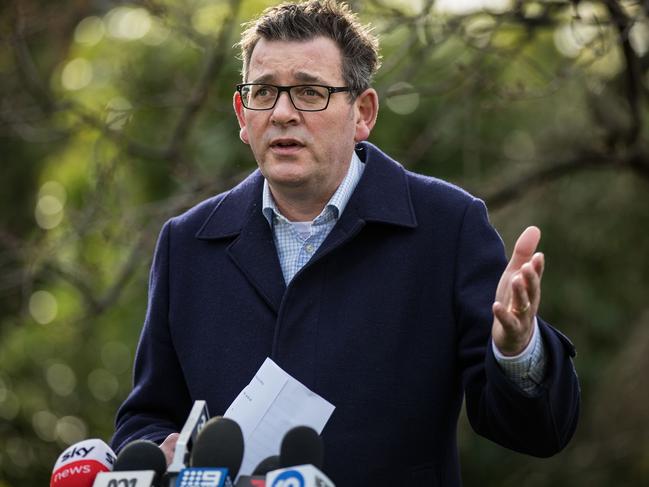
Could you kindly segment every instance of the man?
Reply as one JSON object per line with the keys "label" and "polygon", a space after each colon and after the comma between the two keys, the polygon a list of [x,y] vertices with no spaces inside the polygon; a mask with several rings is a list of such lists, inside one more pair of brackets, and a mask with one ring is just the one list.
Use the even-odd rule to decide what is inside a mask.
{"label": "man", "polygon": [[409,172],[367,141],[378,114],[378,96],[369,83],[379,64],[376,40],[345,6],[325,0],[269,8],[242,34],[243,84],[238,86],[233,99],[242,141],[249,145],[260,168],[240,184],[169,221],[161,232],[151,273],[149,305],[135,364],[135,387],[117,415],[116,449],[138,437],[157,441],[170,459],[180,429],[194,399],[207,399],[211,413],[222,414],[268,356],[301,382],[337,407],[322,435],[325,446],[325,471],[339,486],[419,484],[453,486],[461,485],[456,443],[456,425],[464,394],[468,416],[475,431],[508,448],[538,456],[552,455],[564,447],[576,429],[580,391],[571,360],[575,350],[569,340],[537,317],[544,257],[535,251],[541,234],[534,226],[525,230],[516,243],[511,261],[507,265],[501,240],[490,225],[482,202],[448,183]]}

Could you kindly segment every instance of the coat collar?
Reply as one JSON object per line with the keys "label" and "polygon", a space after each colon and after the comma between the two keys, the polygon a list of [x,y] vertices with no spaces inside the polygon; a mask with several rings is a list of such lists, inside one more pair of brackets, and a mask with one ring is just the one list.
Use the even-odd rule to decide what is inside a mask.
{"label": "coat collar", "polygon": [[[353,218],[371,222],[383,223],[412,228],[416,227],[417,223],[412,205],[405,169],[375,146],[366,142],[357,145],[356,151],[361,160],[366,164],[366,169],[344,213]],[[241,233],[244,228],[259,217],[263,218],[261,208],[263,177],[257,169],[242,182],[227,193],[206,220],[195,236],[200,239],[216,239],[232,237]]]}
{"label": "coat collar", "polygon": [[[225,195],[214,209],[196,235],[198,239],[211,240],[234,238],[226,250],[230,258],[273,311],[278,314],[286,286],[277,254],[271,229],[262,212],[262,194],[263,178],[258,169],[251,175]],[[357,153],[367,166],[342,215],[314,256],[294,277],[292,283],[298,279],[303,271],[315,264],[324,256],[353,238],[368,221],[413,228],[417,225],[412,205],[406,173],[403,167],[368,142],[357,146]]]}

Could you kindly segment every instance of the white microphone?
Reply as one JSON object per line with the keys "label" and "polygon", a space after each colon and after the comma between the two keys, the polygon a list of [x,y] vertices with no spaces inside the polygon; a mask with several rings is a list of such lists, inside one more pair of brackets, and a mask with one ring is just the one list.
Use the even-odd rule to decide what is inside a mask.
{"label": "white microphone", "polygon": [[266,477],[266,487],[335,487],[335,484],[321,471],[313,465],[299,465],[269,472]]}
{"label": "white microphone", "polygon": [[205,400],[196,400],[180,433],[175,448],[174,455],[165,475],[167,485],[173,486],[177,477],[179,472],[187,466],[189,458],[189,453],[200,432],[209,419],[209,412]]}
{"label": "white microphone", "polygon": [[92,487],[94,481],[99,473],[112,470],[116,458],[112,449],[103,441],[99,439],[89,439],[77,443],[65,450],[58,458],[53,470],[50,482],[50,487]]}

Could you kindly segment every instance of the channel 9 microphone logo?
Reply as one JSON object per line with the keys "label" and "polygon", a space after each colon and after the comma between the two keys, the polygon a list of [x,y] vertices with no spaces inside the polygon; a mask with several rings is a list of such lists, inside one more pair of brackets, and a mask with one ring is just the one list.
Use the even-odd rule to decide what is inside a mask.
{"label": "channel 9 microphone logo", "polygon": [[299,471],[293,470],[287,470],[279,475],[274,481],[270,487],[304,487],[305,483],[303,475]]}
{"label": "channel 9 microphone logo", "polygon": [[225,480],[227,475],[227,469],[215,468],[189,468],[181,471],[176,482],[176,487],[223,487],[228,484],[231,485],[230,481],[226,484]]}

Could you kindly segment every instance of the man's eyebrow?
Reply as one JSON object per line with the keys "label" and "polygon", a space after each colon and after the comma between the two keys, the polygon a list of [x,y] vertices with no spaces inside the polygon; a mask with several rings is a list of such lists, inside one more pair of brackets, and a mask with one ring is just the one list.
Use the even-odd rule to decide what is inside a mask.
{"label": "man's eyebrow", "polygon": [[301,82],[310,83],[320,83],[320,84],[324,83],[324,80],[320,77],[303,72],[297,72],[295,75],[295,79]]}
{"label": "man's eyebrow", "polygon": [[258,83],[265,84],[270,83],[274,80],[274,76],[271,74],[266,74],[248,82],[253,83]]}

